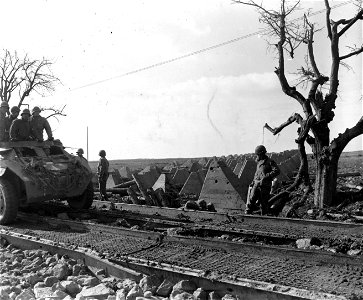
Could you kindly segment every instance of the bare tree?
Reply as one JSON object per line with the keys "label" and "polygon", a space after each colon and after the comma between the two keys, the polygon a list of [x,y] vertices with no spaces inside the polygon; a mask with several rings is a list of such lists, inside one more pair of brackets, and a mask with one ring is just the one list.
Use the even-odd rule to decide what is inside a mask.
{"label": "bare tree", "polygon": [[[252,6],[259,12],[261,22],[267,26],[266,32],[270,39],[275,39],[274,43],[270,44],[277,51],[278,61],[278,66],[275,70],[283,92],[288,96],[296,100],[301,105],[304,115],[296,114],[276,128],[272,128],[266,123],[265,127],[275,134],[295,121],[300,125],[298,138],[296,140],[299,146],[301,157],[301,166],[297,180],[305,179],[304,183],[308,185],[307,166],[307,160],[304,146],[305,142],[311,145],[316,163],[316,172],[314,196],[314,203],[321,208],[325,205],[331,205],[336,191],[338,163],[341,153],[350,141],[363,133],[363,117],[361,117],[353,127],[347,129],[331,140],[329,127],[335,116],[334,111],[338,97],[339,73],[340,65],[345,64],[345,60],[363,52],[363,45],[357,46],[348,46],[348,53],[340,54],[341,36],[349,34],[355,24],[363,19],[363,7],[358,2],[356,14],[351,19],[342,19],[334,21],[330,18],[331,8],[328,0],[324,0],[325,6],[325,25],[330,45],[329,51],[331,56],[330,75],[325,75],[320,72],[314,53],[314,35],[318,30],[315,24],[309,21],[309,13],[299,19],[291,20],[291,14],[299,10],[299,1],[290,4],[285,0],[281,0],[279,10],[272,10],[252,0],[248,1],[241,1],[235,0],[234,2]],[[297,73],[300,77],[300,83],[304,83],[308,87],[307,91],[303,86],[298,92],[298,83],[294,86],[290,85],[285,66],[285,54],[294,60],[296,49],[301,46],[306,46],[307,52],[305,67],[301,67]],[[306,97],[302,94],[306,91]]]}
{"label": "bare tree", "polygon": [[[59,79],[53,75],[51,69],[53,62],[44,58],[40,60],[32,60],[26,54],[24,58],[20,58],[16,52],[13,53],[5,49],[2,56],[0,58],[0,97],[2,101],[10,102],[10,100],[14,99],[14,104],[20,108],[24,103],[24,100],[32,93],[36,93],[43,96],[54,91],[56,85],[60,83]],[[52,116],[57,115],[64,115],[64,107],[60,109],[50,108]]]}

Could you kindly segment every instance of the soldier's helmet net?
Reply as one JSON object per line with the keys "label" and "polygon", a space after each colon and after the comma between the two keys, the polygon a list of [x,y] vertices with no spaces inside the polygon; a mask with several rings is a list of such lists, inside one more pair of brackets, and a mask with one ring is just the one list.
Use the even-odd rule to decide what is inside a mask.
{"label": "soldier's helmet net", "polygon": [[105,150],[100,150],[99,152],[99,156],[105,156],[106,154]]}
{"label": "soldier's helmet net", "polygon": [[30,113],[29,109],[23,109],[23,110],[21,114],[21,115],[26,114],[30,115]]}
{"label": "soldier's helmet net", "polygon": [[262,145],[258,145],[255,150],[255,153],[256,155],[261,154],[265,154],[267,152],[265,147]]}
{"label": "soldier's helmet net", "polygon": [[37,112],[41,112],[40,108],[38,106],[34,106],[32,110],[32,113]]}
{"label": "soldier's helmet net", "polygon": [[84,150],[81,148],[79,148],[76,153],[83,154],[84,154]]}
{"label": "soldier's helmet net", "polygon": [[8,102],[6,101],[2,101],[0,107],[10,108],[9,107]]}
{"label": "soldier's helmet net", "polygon": [[13,106],[10,111],[12,111],[10,112],[14,114],[15,113],[19,113],[20,111],[20,110],[18,106]]}

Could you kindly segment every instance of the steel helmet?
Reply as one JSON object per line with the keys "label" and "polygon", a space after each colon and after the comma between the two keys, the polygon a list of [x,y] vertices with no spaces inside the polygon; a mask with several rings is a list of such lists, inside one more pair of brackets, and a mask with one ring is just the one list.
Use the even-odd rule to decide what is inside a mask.
{"label": "steel helmet", "polygon": [[37,112],[41,112],[40,108],[38,106],[34,106],[32,110],[32,113]]}
{"label": "steel helmet", "polygon": [[99,156],[103,156],[101,157],[106,156],[106,154],[105,150],[100,150],[99,152]]}
{"label": "steel helmet", "polygon": [[30,113],[29,109],[23,109],[23,110],[21,114],[21,115],[26,114],[30,115]]}
{"label": "steel helmet", "polygon": [[12,111],[10,112],[14,114],[15,113],[19,113],[20,111],[20,110],[18,106],[13,106],[10,111]]}
{"label": "steel helmet", "polygon": [[256,155],[261,154],[265,154],[267,152],[265,146],[261,145],[258,145],[255,150],[255,153]]}
{"label": "steel helmet", "polygon": [[84,154],[84,150],[81,148],[79,148],[76,153],[83,154]]}
{"label": "steel helmet", "polygon": [[10,108],[9,107],[9,105],[7,101],[2,101],[0,107]]}

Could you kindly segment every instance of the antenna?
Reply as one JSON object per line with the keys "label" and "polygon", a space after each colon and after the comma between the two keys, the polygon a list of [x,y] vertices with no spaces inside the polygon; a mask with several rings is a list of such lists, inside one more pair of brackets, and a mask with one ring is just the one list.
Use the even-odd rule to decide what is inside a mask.
{"label": "antenna", "polygon": [[88,127],[87,125],[86,135],[87,145],[86,146],[87,156],[87,160],[89,160],[89,157],[88,144],[89,146],[88,141]]}

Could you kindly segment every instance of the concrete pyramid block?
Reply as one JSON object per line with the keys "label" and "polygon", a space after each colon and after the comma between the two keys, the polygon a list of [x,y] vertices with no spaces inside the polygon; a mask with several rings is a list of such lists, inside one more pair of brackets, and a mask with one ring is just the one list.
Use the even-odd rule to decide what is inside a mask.
{"label": "concrete pyramid block", "polygon": [[234,159],[233,158],[227,166],[233,171],[237,163],[237,160]]}
{"label": "concrete pyramid block", "polygon": [[168,180],[166,174],[161,174],[152,187],[152,188],[155,192],[158,188],[161,188],[165,193],[167,189],[167,184]]}
{"label": "concrete pyramid block", "polygon": [[245,159],[245,160],[238,175],[239,180],[241,185],[241,191],[242,199],[247,202],[247,198],[248,188],[251,182],[253,181],[254,175],[256,171],[257,164],[255,160],[247,159]]}
{"label": "concrete pyramid block", "polygon": [[208,160],[206,157],[202,157],[204,158],[199,159],[198,163],[202,166],[205,166],[207,164]]}
{"label": "concrete pyramid block", "polygon": [[178,168],[173,177],[172,178],[171,183],[174,185],[179,186],[183,186],[188,178],[190,173],[189,172],[187,169],[183,168]]}
{"label": "concrete pyramid block", "polygon": [[198,162],[194,162],[189,169],[189,172],[196,172],[201,169],[202,169],[202,164],[201,166]]}
{"label": "concrete pyramid block", "polygon": [[189,170],[190,166],[191,168],[194,162],[192,159],[189,159],[183,163],[180,167],[183,168],[188,168]]}
{"label": "concrete pyramid block", "polygon": [[207,169],[202,169],[197,172],[199,177],[200,177],[201,182],[203,183],[205,179],[207,173]]}
{"label": "concrete pyramid block", "polygon": [[132,179],[132,173],[129,167],[125,166],[122,166],[122,167],[118,169],[119,175],[120,173],[121,178],[128,179]]}
{"label": "concrete pyramid block", "polygon": [[241,186],[237,177],[226,165],[223,161],[213,161],[210,166],[203,184],[199,199],[202,200],[213,203],[217,211],[227,211],[229,212],[234,211],[238,212],[245,209],[245,203],[242,199],[241,194]]}
{"label": "concrete pyramid block", "polygon": [[116,185],[117,185],[123,182],[123,181],[119,172],[118,169],[115,168],[111,174],[112,177],[115,184]]}
{"label": "concrete pyramid block", "polygon": [[238,162],[233,170],[233,173],[237,175],[238,176],[243,165],[242,162]]}
{"label": "concrete pyramid block", "polygon": [[191,172],[185,183],[182,188],[179,194],[181,195],[184,194],[190,194],[199,195],[202,188],[202,184],[203,184],[199,175],[197,172]]}

